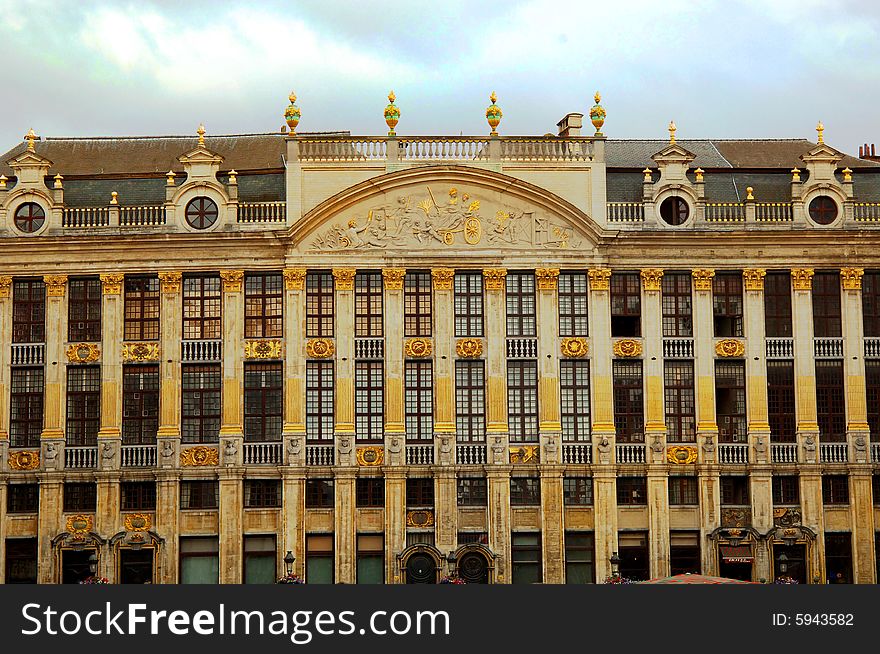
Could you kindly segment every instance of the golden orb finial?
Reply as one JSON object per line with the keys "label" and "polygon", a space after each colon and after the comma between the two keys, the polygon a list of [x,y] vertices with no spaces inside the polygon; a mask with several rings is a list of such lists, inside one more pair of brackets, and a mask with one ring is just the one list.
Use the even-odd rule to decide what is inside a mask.
{"label": "golden orb finial", "polygon": [[38,138],[32,127],[31,127],[25,136],[24,139],[28,141],[28,151],[35,152],[35,148],[34,143]]}
{"label": "golden orb finial", "polygon": [[299,108],[295,103],[297,97],[294,91],[291,91],[289,98],[290,103],[286,109],[283,115],[290,130],[291,135],[295,135],[295,129],[299,122],[301,117],[301,112]]}
{"label": "golden orb finial", "polygon": [[205,127],[201,122],[198,127],[197,132],[199,138],[198,143],[199,146],[205,146],[205,140],[204,138],[206,131]]}
{"label": "golden orb finial", "polygon": [[500,107],[496,106],[497,96],[493,90],[489,98],[492,104],[486,109],[486,119],[491,129],[490,136],[499,136],[496,129],[500,122],[503,114]]}
{"label": "golden orb finial", "polygon": [[668,129],[670,137],[670,144],[675,144],[676,140],[675,135],[677,128],[673,120],[669,122]]}
{"label": "golden orb finial", "polygon": [[597,91],[594,96],[595,104],[590,110],[590,119],[596,130],[595,136],[601,136],[602,134],[601,129],[604,124],[606,113],[605,109],[600,105],[601,97],[600,93]]}
{"label": "golden orb finial", "polygon": [[396,97],[393,90],[391,90],[388,95],[389,104],[386,107],[383,114],[386,123],[389,129],[388,136],[396,136],[395,128],[399,121],[400,115],[400,109],[394,104]]}
{"label": "golden orb finial", "polygon": [[817,143],[820,144],[824,144],[824,125],[821,120],[816,125],[816,130],[818,134],[818,138]]}
{"label": "golden orb finial", "polygon": [[754,189],[750,186],[746,188],[747,195],[746,199],[749,200],[753,200],[755,199],[753,193]]}
{"label": "golden orb finial", "polygon": [[118,192],[116,191],[112,191],[111,194],[111,199],[110,204],[113,205],[118,205]]}

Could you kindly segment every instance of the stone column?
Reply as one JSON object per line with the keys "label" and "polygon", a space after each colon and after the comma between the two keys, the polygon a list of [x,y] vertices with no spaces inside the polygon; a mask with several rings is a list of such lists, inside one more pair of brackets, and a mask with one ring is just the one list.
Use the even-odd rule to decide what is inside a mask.
{"label": "stone column", "polygon": [[406,546],[406,529],[405,525],[406,507],[406,473],[402,467],[394,466],[385,469],[385,555],[386,583],[399,583],[403,581],[397,556]]}
{"label": "stone column", "polygon": [[[305,551],[305,507],[304,503],[305,477],[305,467],[281,467],[283,494],[282,529],[281,542],[278,543],[279,555],[282,559],[289,549],[296,558],[294,564],[294,572],[301,577],[304,575]],[[280,569],[284,570],[282,561]]]}
{"label": "stone column", "polygon": [[355,352],[354,332],[354,282],[356,268],[334,268],[332,272],[335,282],[335,324],[334,333],[336,337],[335,386],[335,438],[338,452],[336,462],[337,466],[348,466],[354,464],[353,454],[355,434],[354,419],[354,358]]}
{"label": "stone column", "polygon": [[593,455],[595,554],[596,578],[600,580],[612,574],[609,560],[618,547],[618,514],[616,500],[616,470],[614,464],[615,429],[614,424],[612,372],[612,350],[610,313],[610,269],[589,269],[590,301],[589,319],[590,323],[592,411],[592,438],[595,445]]}
{"label": "stone column", "polygon": [[506,297],[505,290],[507,270],[502,268],[483,270],[485,293],[485,317],[487,384],[487,435],[492,453],[490,464],[503,465],[509,463],[508,444],[506,362]]}
{"label": "stone column", "polygon": [[[124,335],[124,300],[123,295],[124,275],[120,273],[100,274],[102,285],[102,322],[101,385],[101,418],[98,436],[99,452],[103,452],[103,445],[110,445],[114,453],[120,452],[121,446],[122,388],[122,346]],[[108,461],[99,456],[103,468],[111,468],[120,466],[120,457]]]}
{"label": "stone column", "polygon": [[[181,289],[182,272],[177,271],[159,272],[161,289],[160,324],[160,417],[157,435],[158,462],[161,467],[176,467],[179,461],[173,454],[180,451],[181,427],[181,386],[182,382],[181,361],[182,315],[183,315]],[[171,456],[162,456],[163,452],[172,452]]]}
{"label": "stone column", "polygon": [[[64,353],[64,346],[67,336],[67,308],[66,295],[67,275],[47,275],[43,277],[46,286],[45,331],[46,335],[45,352],[44,418],[41,439],[44,460],[49,458],[45,456],[46,447],[51,443],[56,453],[63,450],[65,433],[66,397],[66,357]],[[62,458],[56,455],[55,460],[59,469],[63,469],[64,463]]]}
{"label": "stone column", "polygon": [[386,455],[385,460],[386,465],[404,465],[405,459],[404,378],[403,338],[404,332],[404,307],[403,290],[406,271],[404,268],[384,268],[382,272],[384,285],[383,327],[385,342],[384,382],[385,381],[384,405],[385,417],[384,434]]}
{"label": "stone column", "polygon": [[435,268],[431,270],[433,286],[434,349],[434,376],[435,386],[434,431],[437,451],[434,463],[445,466],[454,464],[455,432],[454,338],[454,301],[453,296],[454,268]]}
{"label": "stone column", "polygon": [[157,473],[157,500],[154,530],[165,539],[159,559],[160,567],[155,577],[159,583],[170,584],[178,584],[179,568],[179,520],[180,516],[179,505],[179,476],[176,470],[160,469]]}
{"label": "stone column", "polygon": [[510,475],[512,465],[498,465],[487,466],[488,506],[489,546],[498,557],[496,561],[496,582],[506,584],[511,583],[511,521],[510,498]]}
{"label": "stone column", "polygon": [[[283,270],[285,285],[285,306],[284,331],[285,341],[284,362],[285,370],[283,439],[286,443],[287,461],[289,465],[301,466],[305,464],[305,443],[306,439],[305,416],[305,389],[306,363],[305,340],[305,288],[306,268],[292,268]],[[297,557],[298,567],[304,558],[302,547],[297,543],[299,550],[293,550],[292,545],[288,546]],[[287,542],[292,542],[288,534]],[[303,513],[296,514],[301,518]],[[288,482],[286,478],[285,489]]]}
{"label": "stone column", "polygon": [[[12,310],[11,290],[12,286],[12,276],[2,275],[0,279],[0,459],[5,460],[5,454],[8,449],[10,413],[9,404],[11,373]],[[0,466],[0,470],[6,469]]]}
{"label": "stone column", "polygon": [[233,468],[221,468],[219,474],[219,508],[218,512],[219,526],[219,546],[220,584],[241,584],[243,568],[242,564],[243,550],[242,544],[243,502],[243,482],[241,469]]}
{"label": "stone column", "polygon": [[[224,445],[219,448],[223,459],[221,463],[225,465],[238,465],[242,462],[243,438],[242,397],[243,393],[243,354],[244,332],[243,328],[244,312],[243,284],[244,270],[221,270],[220,274],[222,281],[223,312],[222,374],[223,378],[221,404],[222,421],[219,436]],[[231,461],[226,453],[227,449],[234,453]],[[224,446],[231,441],[234,447],[230,448]]]}

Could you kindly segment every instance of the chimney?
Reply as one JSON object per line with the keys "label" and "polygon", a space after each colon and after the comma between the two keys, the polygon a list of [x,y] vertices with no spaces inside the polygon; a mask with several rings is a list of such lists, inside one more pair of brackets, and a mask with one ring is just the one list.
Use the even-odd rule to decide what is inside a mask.
{"label": "chimney", "polygon": [[583,114],[579,113],[569,113],[560,120],[557,124],[559,137],[577,137],[581,135],[580,131],[583,124]]}
{"label": "chimney", "polygon": [[876,148],[875,144],[871,144],[865,143],[864,145],[859,147],[859,158],[865,160],[872,161],[880,163],[880,156],[878,156],[876,152]]}

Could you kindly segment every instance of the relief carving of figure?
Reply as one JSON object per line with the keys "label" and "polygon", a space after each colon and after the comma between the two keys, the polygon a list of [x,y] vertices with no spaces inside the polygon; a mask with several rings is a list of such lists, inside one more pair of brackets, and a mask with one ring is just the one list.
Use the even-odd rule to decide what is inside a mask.
{"label": "relief carving of figure", "polygon": [[557,455],[558,451],[558,446],[556,436],[548,436],[544,448],[544,458],[547,463],[558,463]]}
{"label": "relief carving of figure", "polygon": [[301,441],[299,437],[293,437],[288,440],[288,452],[293,456],[298,456],[301,451]]}
{"label": "relief carving of figure", "polygon": [[102,451],[102,457],[105,461],[109,461],[113,459],[114,455],[114,446],[110,443],[104,443]]}
{"label": "relief carving of figure", "polygon": [[226,457],[234,457],[237,452],[236,444],[234,439],[227,439],[225,442],[225,448],[224,452]]}
{"label": "relief carving of figure", "polygon": [[440,465],[447,465],[451,464],[451,459],[452,447],[450,435],[442,435],[440,438],[440,445],[439,449],[440,457]]}
{"label": "relief carving of figure", "polygon": [[163,442],[162,457],[167,459],[173,457],[174,453],[174,444],[170,441],[167,440]]}
{"label": "relief carving of figure", "polygon": [[611,444],[607,437],[603,435],[601,439],[597,444],[597,448],[599,455],[600,462],[605,464],[610,463]]}
{"label": "relief carving of figure", "polygon": [[505,449],[502,436],[495,436],[493,446],[492,444],[493,462],[495,464],[501,464],[505,463],[504,456],[504,451]]}
{"label": "relief carving of figure", "polygon": [[390,453],[395,454],[399,454],[402,448],[402,445],[400,437],[393,435],[390,440],[388,449]]}
{"label": "relief carving of figure", "polygon": [[804,443],[804,449],[806,453],[805,457],[808,462],[815,462],[816,445],[814,437],[810,434],[805,437]]}
{"label": "relief carving of figure", "polygon": [[[50,442],[46,444],[45,460],[47,464],[53,464],[56,459],[58,454],[57,447],[54,443]],[[47,465],[47,467],[54,467],[51,465]]]}

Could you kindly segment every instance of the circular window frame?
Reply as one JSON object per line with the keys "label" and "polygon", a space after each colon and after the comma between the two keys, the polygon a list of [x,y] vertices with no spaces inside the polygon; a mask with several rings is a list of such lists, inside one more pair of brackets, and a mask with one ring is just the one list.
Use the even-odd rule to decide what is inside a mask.
{"label": "circular window frame", "polygon": [[[660,191],[655,197],[653,205],[656,225],[661,228],[675,230],[681,229],[687,226],[693,225],[696,218],[696,206],[697,198],[687,187],[681,186],[670,186]],[[688,216],[681,224],[677,225],[670,224],[663,219],[660,208],[669,198],[677,198],[686,204],[688,209]]]}
{"label": "circular window frame", "polygon": [[[805,203],[805,214],[811,224],[817,227],[824,228],[835,226],[842,218],[844,213],[842,204],[839,199],[835,194],[828,192],[828,189],[820,189],[810,196]],[[812,207],[813,203],[821,199],[825,199],[829,200],[834,204],[836,211],[834,218],[830,221],[826,223],[815,220],[812,214]]]}
{"label": "circular window frame", "polygon": [[[27,237],[38,235],[47,229],[49,224],[50,212],[42,203],[34,199],[27,198],[23,198],[20,202],[10,207],[8,213],[12,230],[16,233]],[[18,213],[25,207],[30,205],[37,207],[42,213],[42,224],[32,231],[27,231],[18,226]]]}
{"label": "circular window frame", "polygon": [[[692,210],[691,203],[684,197],[680,195],[668,195],[659,202],[658,207],[658,215],[663,224],[669,227],[680,227],[686,224],[690,219],[692,215]],[[676,223],[671,222],[665,219],[663,215],[664,204],[668,206],[668,203],[674,203],[678,204],[676,213],[680,213],[680,207],[683,205],[686,210],[686,215],[680,222]]]}
{"label": "circular window frame", "polygon": [[[188,200],[184,206],[183,211],[183,221],[187,228],[195,232],[204,232],[214,229],[220,224],[221,218],[221,210],[220,206],[215,199],[206,194],[199,194]],[[213,206],[215,214],[214,219],[210,224],[203,226],[198,226],[191,222],[189,214],[191,208],[195,202],[201,202],[202,204],[200,211],[205,214],[205,202],[209,203]]]}

